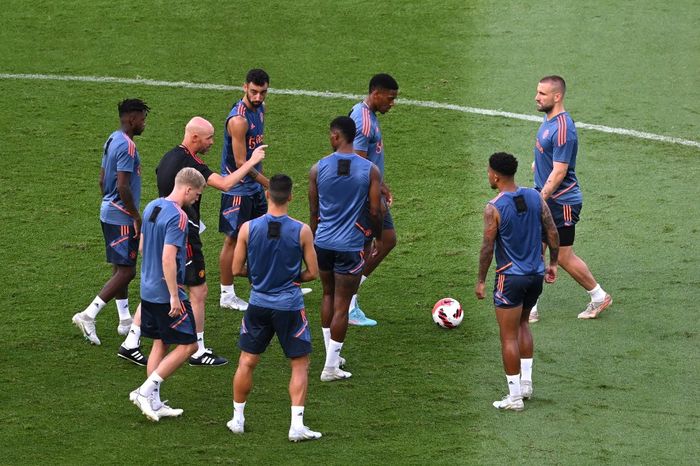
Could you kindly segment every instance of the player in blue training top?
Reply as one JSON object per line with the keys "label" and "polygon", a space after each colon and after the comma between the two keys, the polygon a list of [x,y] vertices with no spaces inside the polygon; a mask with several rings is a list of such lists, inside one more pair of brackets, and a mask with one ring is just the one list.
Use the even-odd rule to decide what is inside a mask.
{"label": "player in blue training top", "polygon": [[[264,191],[269,185],[269,181],[262,173],[262,164],[258,163],[236,186],[222,193],[219,224],[219,231],[225,234],[224,242],[220,254],[219,262],[221,286],[220,305],[222,307],[244,311],[248,305],[244,300],[236,296],[231,268],[238,232],[242,223],[265,214],[267,207]],[[263,69],[253,69],[248,72],[243,86],[244,95],[232,108],[225,121],[224,140],[222,151],[221,175],[227,175],[242,167],[245,162],[250,159],[254,150],[264,144],[264,117],[265,109],[264,102],[269,85],[269,76]]]}
{"label": "player in blue training top", "polygon": [[[262,354],[276,333],[286,357],[290,359],[291,373],[289,392],[291,400],[291,423],[288,435],[289,440],[295,442],[320,438],[322,433],[311,431],[303,422],[304,408],[308,384],[309,355],[311,351],[311,337],[300,284],[318,278],[317,258],[313,246],[313,238],[309,226],[288,216],[288,205],[292,198],[292,181],[288,176],[279,174],[271,177],[266,197],[269,202],[267,214],[244,223],[240,230],[232,267],[233,275],[248,276],[251,284],[250,304],[242,320],[239,343],[241,350],[238,367],[233,378],[233,417],[226,425],[234,433],[243,434],[245,421],[244,408],[253,383],[253,374]],[[302,271],[302,262],[307,265]]]}
{"label": "player in blue training top", "polygon": [[[355,152],[373,162],[380,169],[383,218],[383,229],[381,235],[376,231],[372,231],[370,223],[366,217],[361,222],[365,228],[367,237],[365,250],[367,261],[360,283],[362,284],[396,245],[396,235],[392,217],[389,209],[393,202],[393,196],[385,181],[384,174],[384,145],[380,127],[376,112],[383,114],[387,112],[394,106],[399,87],[395,79],[387,74],[377,74],[371,78],[369,85],[369,93],[365,99],[353,107],[349,115],[354,121],[356,125],[356,133],[353,144]],[[349,321],[350,325],[373,326],[377,324],[376,320],[368,318],[360,308],[355,294],[352,299],[350,307]],[[374,245],[371,238],[375,238]]]}
{"label": "player in blue training top", "polygon": [[[130,393],[130,399],[149,420],[156,421],[163,417],[176,417],[182,415],[183,409],[174,409],[160,401],[160,385],[197,350],[195,322],[190,303],[184,290],[187,250],[188,218],[182,207],[190,206],[197,201],[206,185],[204,178],[195,168],[186,167],[177,174],[172,192],[166,198],[159,198],[149,203],[144,210],[141,243],[142,254],[141,279],[141,306],[142,320],[141,331],[143,336],[154,340],[147,367],[147,378],[141,386]],[[168,353],[169,345],[175,345],[174,349]]]}
{"label": "player in blue training top", "polygon": [[351,377],[351,373],[339,369],[346,363],[340,355],[348,327],[348,313],[352,295],[357,292],[365,262],[364,257],[365,227],[359,223],[368,208],[373,230],[381,237],[382,229],[381,194],[381,175],[376,165],[353,153],[353,140],[355,136],[355,124],[351,118],[343,116],[333,120],[330,125],[330,142],[335,152],[322,159],[311,168],[309,179],[309,199],[311,228],[315,235],[315,244],[323,289],[321,316],[324,341],[326,348],[326,361],[321,376],[321,381],[332,381]]}
{"label": "player in blue training top", "polygon": [[[519,411],[524,409],[523,399],[529,399],[532,395],[532,377],[533,343],[528,321],[530,311],[541,293],[543,279],[549,283],[555,282],[557,272],[557,258],[559,250],[558,235],[549,208],[535,189],[517,187],[514,179],[518,163],[513,155],[505,153],[494,153],[489,159],[488,178],[491,189],[498,189],[499,195],[487,204],[484,213],[484,229],[475,294],[478,299],[485,298],[485,279],[493,257],[495,244],[496,274],[493,296],[497,320],[499,324],[503,363],[510,393],[502,399],[493,403],[494,407]],[[543,239],[549,246],[550,261],[546,268],[541,252]]]}
{"label": "player in blue training top", "polygon": [[144,101],[137,99],[125,99],[117,105],[120,119],[120,129],[112,133],[104,144],[99,183],[103,196],[100,213],[100,219],[105,241],[107,262],[112,263],[112,275],[99,293],[85,310],[74,315],[72,319],[73,323],[80,328],[85,338],[95,345],[100,345],[100,341],[96,333],[95,318],[111,299],[115,297],[119,317],[118,334],[127,335],[133,322],[128,305],[128,286],[134,277],[138,251],[138,237],[140,233],[141,217],[139,212],[141,189],[141,169],[140,158],[133,139],[144,131],[146,118],[150,109]]}
{"label": "player in blue training top", "polygon": [[[585,310],[578,315],[578,319],[594,319],[612,303],[612,299],[596,281],[586,263],[574,253],[575,226],[578,221],[582,205],[582,195],[575,171],[578,146],[577,132],[573,121],[564,108],[564,99],[566,88],[565,80],[558,76],[548,76],[541,79],[538,85],[535,99],[538,111],[545,113],[545,118],[538,131],[534,151],[534,171],[535,187],[547,202],[550,208],[560,236],[560,249],[559,262],[562,268],[587,291],[591,299]],[[540,318],[536,305],[530,321],[536,321]]]}

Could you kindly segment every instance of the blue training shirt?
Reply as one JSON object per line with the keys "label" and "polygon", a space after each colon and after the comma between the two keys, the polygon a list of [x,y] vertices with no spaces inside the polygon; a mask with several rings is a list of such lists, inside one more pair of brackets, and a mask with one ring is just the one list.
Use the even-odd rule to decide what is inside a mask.
{"label": "blue training shirt", "polygon": [[144,210],[142,228],[143,244],[141,274],[141,298],[152,303],[170,303],[170,296],[164,276],[162,261],[163,252],[165,244],[177,246],[177,281],[181,300],[186,300],[187,296],[183,288],[185,276],[186,258],[186,243],[188,231],[188,217],[178,204],[165,198],[158,198],[148,204]]}
{"label": "blue training shirt", "polygon": [[130,174],[130,188],[132,193],[134,205],[138,211],[140,207],[141,187],[141,169],[140,158],[135,143],[123,131],[119,130],[112,133],[104,145],[101,166],[104,170],[103,189],[103,197],[100,212],[100,220],[105,223],[116,225],[132,225],[133,217],[126,209],[117,189],[117,172],[126,172]]}
{"label": "blue training shirt", "polygon": [[379,122],[375,113],[371,111],[364,101],[354,105],[349,115],[354,120],[356,127],[356,134],[353,143],[353,149],[367,152],[367,158],[379,168],[382,180],[384,177],[384,146]]}
{"label": "blue training shirt", "polygon": [[541,220],[542,204],[542,198],[535,189],[519,187],[515,192],[502,192],[488,203],[498,209],[500,220],[495,245],[496,273],[508,275],[529,275],[544,274],[545,269],[542,254],[542,224]]}
{"label": "blue training shirt", "polygon": [[568,163],[567,173],[557,189],[550,197],[553,201],[562,204],[581,204],[583,200],[582,193],[575,172],[576,161],[578,146],[577,132],[573,121],[567,112],[562,112],[549,120],[545,118],[538,131],[534,151],[535,168],[534,179],[536,189],[541,190],[553,169],[553,162]]}
{"label": "blue training shirt", "polygon": [[317,167],[317,186],[319,201],[319,221],[314,242],[318,246],[322,248],[337,251],[361,251],[364,246],[364,232],[358,222],[367,203],[370,183],[370,172],[372,168],[372,162],[355,154],[345,154],[336,152],[318,161]]}
{"label": "blue training shirt", "polygon": [[299,282],[303,257],[303,253],[300,241],[300,235],[303,223],[286,215],[276,216],[267,214],[249,221],[249,233],[247,249],[248,276],[251,283],[250,304],[257,306],[280,311],[298,311],[304,309],[304,301]]}
{"label": "blue training shirt", "polygon": [[[248,129],[246,133],[246,160],[249,160],[255,148],[264,144],[264,104],[252,110],[248,109],[242,98],[233,107],[225,120],[224,131],[224,139],[222,151],[221,171],[221,175],[224,176],[234,172],[237,168],[233,154],[232,141],[232,137],[228,131],[228,123],[231,118],[238,117],[245,118],[248,123]],[[225,194],[234,195],[242,195],[247,196],[253,194],[262,190],[262,186],[251,177],[246,176],[230,190]],[[255,166],[255,170],[262,171],[262,162]]]}

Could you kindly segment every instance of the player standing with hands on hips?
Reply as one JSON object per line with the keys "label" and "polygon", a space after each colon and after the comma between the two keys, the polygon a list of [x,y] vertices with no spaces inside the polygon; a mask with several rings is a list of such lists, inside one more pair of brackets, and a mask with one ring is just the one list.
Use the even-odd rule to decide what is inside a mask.
{"label": "player standing with hands on hips", "polygon": [[[475,294],[478,299],[485,299],[485,279],[494,254],[496,258],[496,274],[493,295],[496,317],[499,324],[502,356],[509,392],[503,399],[492,403],[495,408],[519,411],[524,409],[523,399],[529,399],[533,394],[532,375],[533,353],[533,341],[528,322],[529,313],[541,293],[543,280],[550,284],[556,280],[559,239],[549,208],[536,190],[517,186],[514,179],[518,163],[513,155],[505,153],[493,153],[489,159],[488,178],[491,187],[500,193],[488,203],[484,211],[484,229]],[[545,267],[541,246],[544,239],[549,246],[549,264]]]}

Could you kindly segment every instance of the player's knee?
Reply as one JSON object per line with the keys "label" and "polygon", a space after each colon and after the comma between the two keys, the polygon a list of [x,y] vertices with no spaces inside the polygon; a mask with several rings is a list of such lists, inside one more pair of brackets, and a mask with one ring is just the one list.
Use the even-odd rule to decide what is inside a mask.
{"label": "player's knee", "polygon": [[125,284],[129,283],[135,278],[136,272],[136,267],[128,267],[124,266],[118,268],[118,274],[121,281]]}

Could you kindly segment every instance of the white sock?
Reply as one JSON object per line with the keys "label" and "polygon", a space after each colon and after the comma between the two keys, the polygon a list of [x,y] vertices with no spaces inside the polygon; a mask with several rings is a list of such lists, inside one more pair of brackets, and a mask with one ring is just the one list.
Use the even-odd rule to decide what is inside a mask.
{"label": "white sock", "polygon": [[97,295],[92,302],[83,312],[90,318],[95,319],[99,313],[107,304]]}
{"label": "white sock", "polygon": [[606,293],[599,284],[595,284],[597,285],[591,290],[586,292],[591,296],[591,300],[594,302],[601,302],[605,300]]}
{"label": "white sock", "polygon": [[129,302],[128,298],[124,299],[117,299],[115,300],[119,317],[120,320],[124,320],[131,319],[131,315],[129,311]]}
{"label": "white sock", "polygon": [[537,300],[533,307],[531,309],[531,314],[533,313],[537,313],[538,311],[538,306],[539,300]]}
{"label": "white sock", "polygon": [[507,382],[509,390],[509,394],[511,398],[521,398],[520,379],[520,373],[515,375],[506,375]]}
{"label": "white sock", "polygon": [[327,353],[328,349],[328,348],[331,337],[331,333],[330,328],[323,328],[322,326],[322,332],[323,334],[325,349]]}
{"label": "white sock", "polygon": [[133,349],[139,346],[140,333],[141,335],[140,327],[139,325],[132,323],[131,327],[124,342],[122,344],[123,347],[127,349]]}
{"label": "white sock", "polygon": [[164,380],[154,371],[139,388],[138,391],[142,396],[149,397],[154,391]]}
{"label": "white sock", "polygon": [[359,286],[360,286],[369,278],[366,276],[362,275],[361,278]]}
{"label": "white sock", "polygon": [[328,349],[326,355],[325,369],[331,370],[339,368],[339,356],[344,342],[337,342],[330,338]]}
{"label": "white sock", "polygon": [[[352,297],[349,307],[349,310],[351,310],[358,307],[357,301],[359,296],[355,293]],[[361,286],[368,277],[362,275],[358,287]]]}
{"label": "white sock", "polygon": [[304,406],[291,406],[291,429],[296,430],[302,430],[304,425],[303,420],[304,410]]}
{"label": "white sock", "polygon": [[155,402],[155,404],[158,408],[162,403],[160,397],[160,384],[154,388],[154,389],[152,393],[152,397]]}
{"label": "white sock", "polygon": [[520,362],[521,362],[521,381],[527,381],[532,382],[532,374],[533,358],[521,358]]}
{"label": "white sock", "polygon": [[200,357],[206,350],[206,349],[204,345],[204,332],[197,332],[197,342],[198,348],[197,352],[193,355],[194,359]]}
{"label": "white sock", "polygon": [[233,404],[233,419],[241,424],[244,423],[244,411],[246,403],[247,402],[238,403],[234,401]]}
{"label": "white sock", "polygon": [[221,290],[221,294],[232,294],[235,296],[234,284],[229,285],[225,285],[221,284],[220,286]]}

